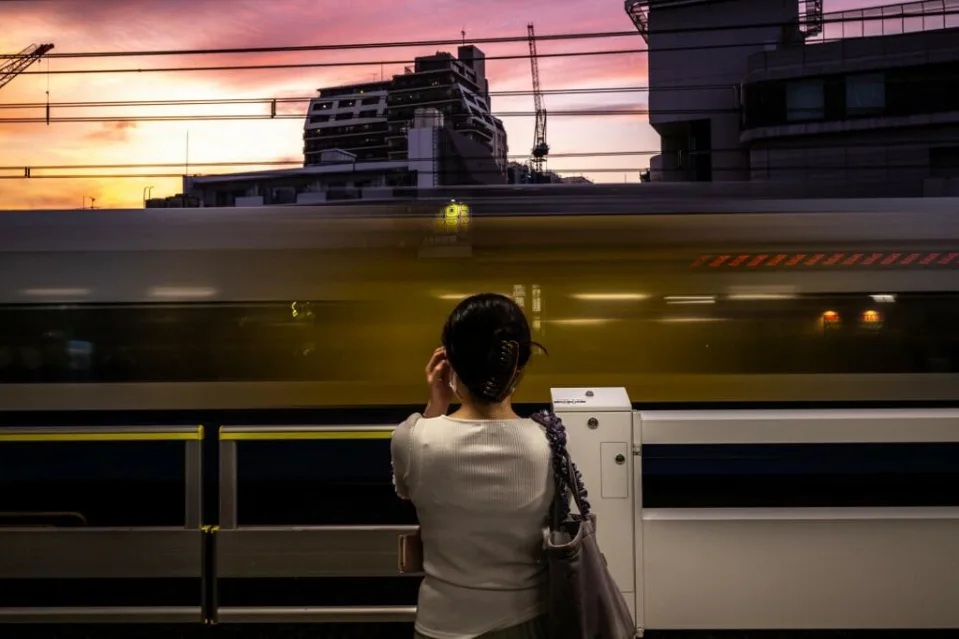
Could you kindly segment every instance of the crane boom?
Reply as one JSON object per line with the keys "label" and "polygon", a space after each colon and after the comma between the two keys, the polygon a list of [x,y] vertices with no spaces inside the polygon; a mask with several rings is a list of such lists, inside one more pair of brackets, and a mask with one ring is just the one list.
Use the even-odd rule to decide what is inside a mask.
{"label": "crane boom", "polygon": [[9,57],[4,61],[0,61],[0,88],[2,88],[44,55],[54,48],[54,44],[42,44],[40,45],[31,45],[20,52]]}
{"label": "crane boom", "polygon": [[534,169],[538,172],[542,171],[544,161],[549,152],[549,146],[546,140],[546,133],[547,113],[544,106],[540,84],[538,64],[538,56],[536,47],[534,27],[532,23],[528,23],[528,36],[532,77],[532,85],[535,113],[535,125],[534,142],[532,150],[532,161]]}

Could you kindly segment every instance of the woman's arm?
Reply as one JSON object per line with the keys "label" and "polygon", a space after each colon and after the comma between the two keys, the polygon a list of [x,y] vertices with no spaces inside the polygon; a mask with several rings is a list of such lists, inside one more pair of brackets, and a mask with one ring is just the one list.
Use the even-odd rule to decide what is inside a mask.
{"label": "woman's arm", "polygon": [[409,500],[409,474],[413,456],[412,445],[413,429],[420,418],[434,418],[447,414],[453,395],[450,385],[451,368],[446,358],[445,349],[441,347],[434,351],[425,369],[430,397],[422,415],[416,413],[398,426],[391,437],[391,452],[394,488],[398,496],[403,499]]}
{"label": "woman's arm", "polygon": [[414,414],[396,428],[391,438],[391,456],[394,490],[401,499],[409,500],[409,474],[412,458],[412,432],[416,423],[422,416],[418,414]]}

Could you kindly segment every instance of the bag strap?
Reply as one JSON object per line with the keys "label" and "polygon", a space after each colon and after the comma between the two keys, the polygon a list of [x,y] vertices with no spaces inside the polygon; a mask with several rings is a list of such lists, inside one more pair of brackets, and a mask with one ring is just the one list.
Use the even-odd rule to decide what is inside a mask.
{"label": "bag strap", "polygon": [[570,515],[569,497],[571,493],[580,515],[587,519],[590,515],[591,508],[588,498],[588,494],[580,473],[566,448],[567,434],[561,419],[550,410],[544,410],[530,416],[534,421],[544,426],[551,451],[555,490],[555,496],[552,511],[553,525],[554,529]]}

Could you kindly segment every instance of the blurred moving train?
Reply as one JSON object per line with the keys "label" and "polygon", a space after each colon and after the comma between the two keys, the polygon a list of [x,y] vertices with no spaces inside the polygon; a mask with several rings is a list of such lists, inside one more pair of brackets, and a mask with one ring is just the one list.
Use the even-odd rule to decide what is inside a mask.
{"label": "blurred moving train", "polygon": [[58,211],[3,214],[0,224],[0,411],[191,410],[415,405],[423,401],[422,363],[438,341],[441,323],[458,298],[490,289],[512,295],[526,307],[537,337],[550,351],[532,362],[518,400],[544,403],[552,386],[624,386],[640,404],[740,402],[955,402],[959,397],[959,207],[955,199],[771,201],[685,198],[644,202],[583,200],[573,206],[554,199],[557,215],[546,215],[548,204],[510,200],[331,207],[109,211]]}
{"label": "blurred moving train", "polygon": [[[660,441],[644,442],[630,495],[654,520],[723,528],[695,539],[742,542],[753,550],[775,536],[789,553],[830,553],[869,569],[858,575],[888,595],[884,582],[904,534],[951,575],[959,444],[927,433],[949,431],[956,411],[918,416],[902,407],[950,409],[959,396],[959,200],[771,200],[716,198],[552,198],[547,196],[319,207],[6,213],[0,218],[0,549],[0,601],[0,621],[25,618],[23,608],[39,619],[144,619],[143,605],[157,618],[248,618],[253,609],[272,619],[321,617],[308,606],[357,606],[355,618],[381,619],[415,603],[417,580],[393,577],[388,561],[397,530],[416,521],[411,506],[395,498],[390,481],[388,426],[423,405],[422,368],[453,305],[470,292],[500,291],[520,301],[548,355],[534,357],[517,400],[528,405],[548,403],[550,388],[625,387],[644,424],[659,421]],[[49,440],[47,426],[73,426],[98,436],[118,424],[154,429],[189,424],[201,440],[140,443]],[[661,575],[681,575],[674,604],[684,610],[731,610],[698,593],[703,581],[668,560]],[[725,582],[733,574],[769,592],[779,556],[775,555],[714,570]],[[824,596],[862,596],[862,588],[806,580],[790,606],[803,615]],[[212,568],[199,557],[201,524],[215,524],[217,558]],[[900,605],[917,614],[940,593],[930,581]],[[870,625],[955,623],[901,616],[869,620]],[[706,424],[709,437],[685,441],[689,423]],[[232,452],[224,431],[242,439],[244,425],[255,432]],[[717,511],[735,519],[736,535],[713,521]],[[859,539],[885,544],[873,555],[859,553]],[[763,427],[747,439],[737,428],[751,419]],[[108,549],[125,560],[89,563]],[[709,560],[741,556],[726,550],[705,553]],[[21,528],[24,523],[56,527],[43,534]],[[199,584],[219,592],[199,604]],[[308,429],[284,437],[283,424]],[[731,627],[757,627],[748,615]]]}

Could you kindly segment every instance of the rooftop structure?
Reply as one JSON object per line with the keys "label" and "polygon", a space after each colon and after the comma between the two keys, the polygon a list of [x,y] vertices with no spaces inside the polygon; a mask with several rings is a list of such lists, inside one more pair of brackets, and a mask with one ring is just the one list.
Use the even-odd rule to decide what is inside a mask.
{"label": "rooftop structure", "polygon": [[[959,0],[914,2],[825,14],[820,1],[773,0],[625,0],[625,11],[649,46],[649,122],[661,137],[661,154],[651,159],[651,179],[671,181],[783,180],[795,181],[852,180],[898,181],[905,196],[937,191],[928,180],[951,177],[946,158],[954,156],[946,141],[956,139],[957,108],[945,87],[956,86],[959,72]],[[916,144],[902,146],[907,139]]]}

